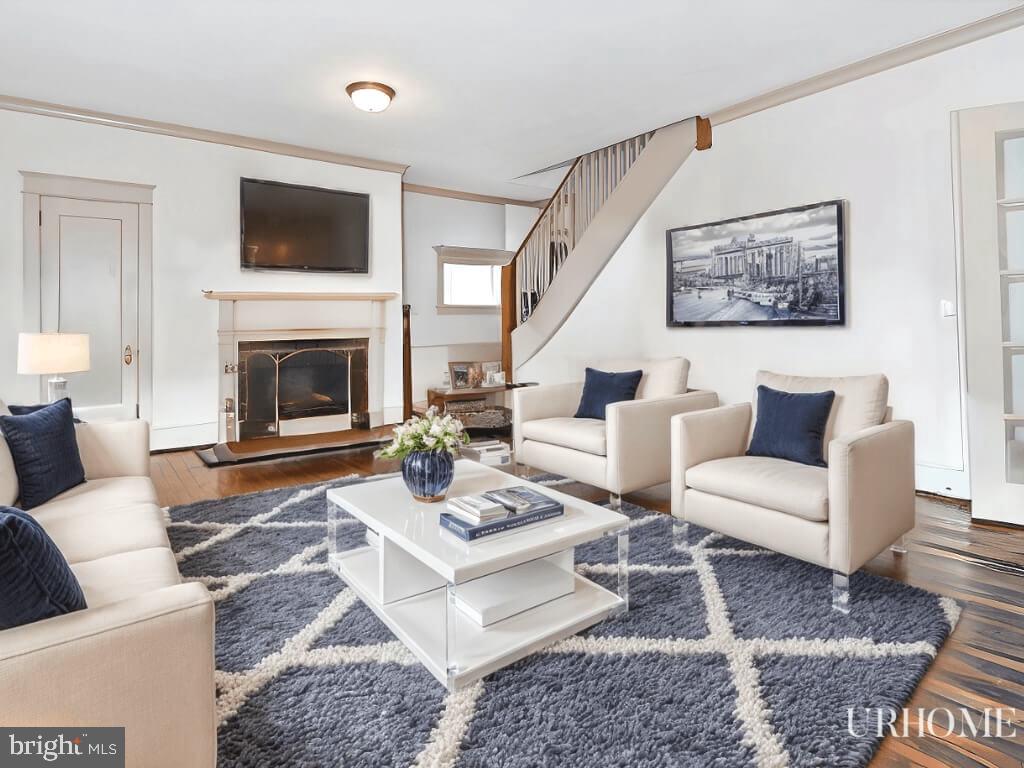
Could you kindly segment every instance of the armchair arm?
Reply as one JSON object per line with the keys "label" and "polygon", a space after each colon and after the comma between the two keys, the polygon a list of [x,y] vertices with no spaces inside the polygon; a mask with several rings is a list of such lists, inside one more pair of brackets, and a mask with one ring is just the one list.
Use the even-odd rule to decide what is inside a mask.
{"label": "armchair arm", "polygon": [[701,390],[695,390],[680,395],[619,402],[608,405],[606,409],[606,429],[608,477],[608,490],[620,494],[668,482],[670,478],[670,424],[675,415],[712,408],[718,405],[717,393]]}
{"label": "armchair arm", "polygon": [[853,572],[915,526],[915,456],[913,423],[908,421],[893,421],[832,440],[829,446],[828,488],[829,492],[829,558],[832,569],[848,574]]}
{"label": "armchair arm", "polygon": [[681,414],[673,417],[671,424],[671,514],[682,517],[683,513],[683,495],[686,488],[685,475],[687,469],[702,463],[717,459],[742,455],[746,447],[750,429],[752,410],[750,403],[740,403],[697,412]]}
{"label": "armchair arm", "polygon": [[216,760],[216,734],[214,674],[214,605],[207,589],[197,582],[171,586],[111,604],[64,615],[0,632],[0,721],[9,726],[106,725],[125,726],[126,754],[135,756],[133,764],[165,768],[185,766],[213,768]]}
{"label": "armchair arm", "polygon": [[522,422],[548,418],[573,416],[579,404],[583,388],[583,382],[515,388],[512,392],[514,449],[519,450],[523,441],[521,429]]}
{"label": "armchair arm", "polygon": [[76,434],[79,450],[84,467],[86,478],[91,480],[103,478],[125,476],[150,476],[150,461],[149,446],[150,430],[148,422],[140,420],[76,424]]}

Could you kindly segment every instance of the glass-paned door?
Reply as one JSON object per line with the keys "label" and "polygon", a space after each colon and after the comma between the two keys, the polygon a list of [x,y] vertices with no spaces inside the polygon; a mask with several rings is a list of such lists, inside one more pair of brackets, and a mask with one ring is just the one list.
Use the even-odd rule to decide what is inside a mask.
{"label": "glass-paned door", "polygon": [[956,113],[954,124],[959,136],[960,201],[963,246],[968,418],[973,517],[1024,524],[1024,102],[966,110]]}

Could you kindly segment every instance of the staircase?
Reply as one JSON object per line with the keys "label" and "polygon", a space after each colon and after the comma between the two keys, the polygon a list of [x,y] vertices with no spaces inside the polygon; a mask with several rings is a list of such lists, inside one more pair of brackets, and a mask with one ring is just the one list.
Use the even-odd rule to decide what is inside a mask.
{"label": "staircase", "polygon": [[[555,334],[650,205],[696,146],[699,118],[694,118],[617,143],[576,158],[559,186],[502,275],[502,335],[503,365],[509,384],[515,380],[515,371],[533,357]],[[701,131],[706,137],[706,146],[710,146],[710,127],[705,125]]]}

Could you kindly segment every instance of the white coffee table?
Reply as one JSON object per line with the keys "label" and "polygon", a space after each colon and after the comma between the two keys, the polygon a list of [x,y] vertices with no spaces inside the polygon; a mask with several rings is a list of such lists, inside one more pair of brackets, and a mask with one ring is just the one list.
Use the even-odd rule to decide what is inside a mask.
{"label": "white coffee table", "polygon": [[[628,610],[628,518],[616,512],[471,461],[458,460],[450,497],[517,485],[531,485],[564,503],[565,515],[469,545],[441,528],[437,520],[446,504],[414,501],[400,476],[328,491],[328,564],[443,685],[453,691],[593,624]],[[617,595],[574,572],[574,546],[609,536],[609,551],[616,553]],[[520,611],[485,626],[459,606],[482,604]],[[537,590],[551,581],[568,584],[569,593],[534,606]]]}

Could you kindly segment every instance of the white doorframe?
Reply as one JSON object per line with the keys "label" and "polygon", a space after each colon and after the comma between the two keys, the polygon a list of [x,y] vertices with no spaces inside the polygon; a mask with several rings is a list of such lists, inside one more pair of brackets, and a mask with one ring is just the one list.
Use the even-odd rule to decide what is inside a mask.
{"label": "white doorframe", "polygon": [[152,366],[153,354],[152,331],[152,207],[154,186],[21,171],[23,179],[23,308],[22,329],[26,332],[38,332],[41,327],[41,248],[40,233],[41,197],[47,196],[120,203],[137,203],[139,210],[138,244],[139,274],[138,304],[139,347],[137,351],[140,418],[152,423]]}

